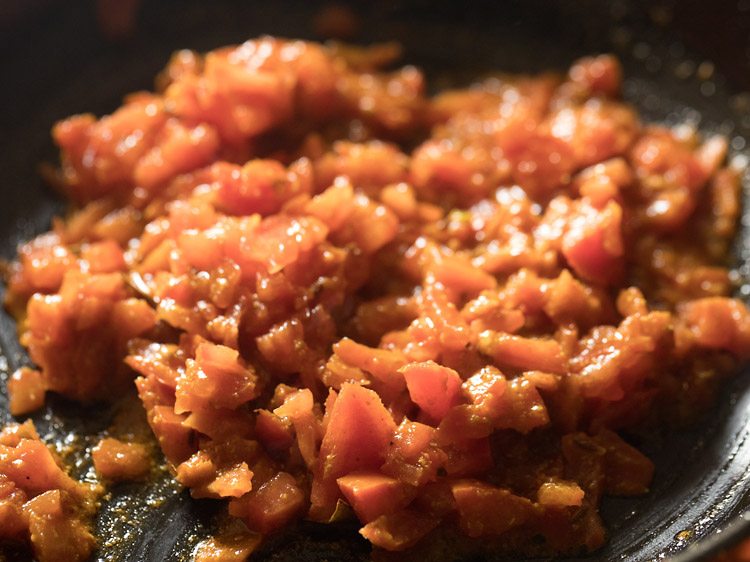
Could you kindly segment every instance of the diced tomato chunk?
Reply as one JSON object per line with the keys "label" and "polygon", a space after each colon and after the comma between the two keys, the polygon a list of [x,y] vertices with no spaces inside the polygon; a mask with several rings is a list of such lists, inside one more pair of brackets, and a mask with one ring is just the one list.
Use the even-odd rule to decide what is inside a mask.
{"label": "diced tomato chunk", "polygon": [[364,523],[372,521],[383,515],[392,513],[406,506],[415,494],[416,490],[395,479],[377,472],[360,472],[350,474],[337,479],[338,486],[349,504],[351,505],[360,520]]}
{"label": "diced tomato chunk", "polygon": [[200,409],[205,402],[220,407],[234,408],[254,398],[257,394],[256,385],[257,377],[250,368],[241,363],[238,351],[226,346],[203,342],[196,348],[194,360],[188,359],[185,372],[177,381],[175,412],[179,413]]}
{"label": "diced tomato chunk", "polygon": [[446,455],[435,442],[436,434],[435,428],[424,424],[404,419],[397,429],[385,463],[382,467],[383,472],[401,481],[414,486],[421,486],[437,478],[437,473],[445,461]]}
{"label": "diced tomato chunk", "polygon": [[113,481],[129,481],[142,479],[149,473],[151,466],[151,456],[148,450],[144,445],[137,443],[128,443],[112,438],[105,438],[100,441],[92,451],[92,456],[95,468],[101,476]]}
{"label": "diced tomato chunk", "polygon": [[547,482],[541,485],[537,493],[537,501],[542,505],[546,506],[565,507],[572,506],[576,507],[582,504],[585,493],[576,483],[568,482]]}
{"label": "diced tomato chunk", "polygon": [[595,57],[586,57],[578,60],[571,68],[569,72],[569,77],[573,82],[582,86],[589,92],[603,94],[610,97],[615,96],[619,94],[622,78],[622,70],[619,62],[613,55],[600,55]]}
{"label": "diced tomato chunk", "polygon": [[24,415],[39,409],[44,405],[46,387],[41,371],[23,367],[14,372],[8,381],[7,386],[9,397],[9,407],[11,415],[16,416]]}
{"label": "diced tomato chunk", "polygon": [[259,410],[257,414],[255,428],[256,434],[259,440],[268,451],[281,451],[286,450],[292,445],[294,438],[291,429],[291,424],[275,414],[266,410]]}
{"label": "diced tomato chunk", "polygon": [[507,381],[500,371],[494,368],[486,367],[481,370],[465,381],[462,386],[463,391],[477,407],[477,413],[492,419],[496,418],[500,415],[504,402],[502,398],[507,386]]}
{"label": "diced tomato chunk", "polygon": [[420,363],[411,363],[400,369],[404,376],[411,399],[433,420],[439,421],[445,416],[449,409],[457,403],[461,384],[461,378],[454,370],[437,364],[431,361]]}
{"label": "diced tomato chunk", "polygon": [[52,489],[37,496],[25,504],[23,510],[28,521],[30,538],[35,557],[40,562],[58,562],[62,561],[81,562],[87,559],[97,543],[85,524],[76,514],[72,506],[68,505],[69,499],[65,492],[58,489]]}
{"label": "diced tomato chunk", "polygon": [[279,472],[256,490],[230,503],[230,513],[245,520],[250,528],[266,534],[282,528],[298,516],[303,508],[305,499],[304,494],[290,474],[283,472]]}
{"label": "diced tomato chunk", "polygon": [[641,495],[648,492],[653,476],[655,468],[653,462],[642,453],[626,442],[614,432],[607,430],[601,430],[594,438],[595,442],[606,450],[604,457],[605,469],[605,489],[608,494],[623,496]]}
{"label": "diced tomato chunk", "polygon": [[475,537],[490,535],[500,535],[529,521],[535,512],[532,502],[527,499],[513,494],[508,490],[491,486],[481,482],[471,481],[460,481],[452,485],[452,490],[459,512],[459,523],[462,529],[468,536]]}
{"label": "diced tomato chunk", "polygon": [[490,330],[486,330],[480,334],[479,343],[479,350],[491,356],[500,364],[527,370],[538,370],[560,374],[565,373],[567,360],[559,343],[553,339],[530,338],[514,335],[497,333]]}
{"label": "diced tomato chunk", "polygon": [[193,452],[196,446],[193,430],[183,424],[185,417],[175,413],[171,406],[156,406],[149,417],[149,423],[157,438],[161,448],[168,461],[175,465],[187,459]]}
{"label": "diced tomato chunk", "polygon": [[375,546],[391,551],[401,551],[413,546],[439,524],[439,519],[430,517],[420,513],[404,510],[393,514],[384,515],[369,523],[360,530],[360,534],[370,541]]}
{"label": "diced tomato chunk", "polygon": [[601,210],[597,210],[585,204],[581,205],[579,212],[572,217],[567,231],[562,239],[562,253],[575,272],[586,280],[602,284],[610,284],[616,282],[621,276],[623,266],[622,213],[622,209],[615,201],[611,201]]}
{"label": "diced tomato chunk", "polygon": [[345,383],[342,387],[334,404],[320,450],[320,460],[323,465],[323,478],[335,478],[359,470],[380,468],[385,459],[389,444],[396,429],[395,423],[375,392],[355,384]]}
{"label": "diced tomato chunk", "polygon": [[[724,349],[742,358],[750,356],[750,314],[744,304],[738,300],[720,297],[710,297],[687,302],[678,309],[679,320],[697,345],[710,349]],[[683,335],[678,332],[678,336]]]}
{"label": "diced tomato chunk", "polygon": [[58,489],[73,492],[77,489],[77,485],[57,464],[49,449],[41,441],[34,439],[21,439],[15,447],[6,447],[0,446],[0,473],[6,475],[28,494],[33,496],[49,490]]}

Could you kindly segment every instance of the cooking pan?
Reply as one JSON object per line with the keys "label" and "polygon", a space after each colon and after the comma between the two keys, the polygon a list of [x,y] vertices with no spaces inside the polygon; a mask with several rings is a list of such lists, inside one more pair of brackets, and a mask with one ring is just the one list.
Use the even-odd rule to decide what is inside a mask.
{"label": "cooking pan", "polygon": [[[460,2],[404,0],[351,5],[364,22],[357,41],[398,40],[404,45],[404,60],[424,68],[434,89],[461,83],[492,68],[515,73],[566,68],[576,57],[597,52],[614,52],[621,57],[625,71],[624,97],[636,106],[645,120],[673,124],[689,121],[705,133],[720,132],[730,137],[733,158],[748,158],[750,137],[750,96],[740,94],[750,83],[747,37],[750,33],[750,1],[649,3],[587,0],[555,2],[537,0]],[[38,165],[57,158],[48,133],[54,121],[77,112],[111,113],[125,93],[151,87],[152,79],[174,50],[187,47],[203,51],[263,34],[317,39],[311,21],[322,3],[281,0],[266,3],[223,0],[144,0],[133,36],[114,43],[100,36],[91,2],[28,1],[20,14],[0,20],[0,81],[0,257],[11,259],[18,243],[48,228],[51,217],[65,208],[38,176]],[[651,560],[678,556],[679,561],[701,560],[741,539],[748,525],[739,520],[729,525],[750,503],[750,368],[730,381],[714,408],[688,427],[642,437],[638,444],[657,464],[652,492],[637,499],[608,498],[601,509],[610,533],[606,547],[583,560]],[[101,545],[94,559],[138,561],[187,560],[198,541],[210,533],[222,508],[216,502],[191,500],[165,473],[147,484],[114,487],[95,521]],[[269,540],[253,559],[283,561],[368,560],[371,550],[352,525],[323,526],[305,523]],[[114,409],[106,405],[84,408],[52,396],[46,409],[32,417],[46,441],[68,446],[74,473],[83,477],[92,470],[85,453],[110,422]],[[14,322],[0,313],[0,378],[28,361],[17,340]],[[738,279],[750,276],[750,215],[746,212],[736,249]],[[7,400],[0,394],[0,421],[8,421]],[[740,296],[750,297],[750,285],[738,284]],[[27,553],[10,553],[11,559],[27,560]],[[729,524],[727,533],[715,533]]]}

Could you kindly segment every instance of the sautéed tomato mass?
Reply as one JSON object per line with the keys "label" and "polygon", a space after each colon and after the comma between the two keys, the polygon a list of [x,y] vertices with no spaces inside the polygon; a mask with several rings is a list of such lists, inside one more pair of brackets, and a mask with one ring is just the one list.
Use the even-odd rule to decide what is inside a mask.
{"label": "saut\u00e9ed tomato mass", "polygon": [[[62,159],[53,181],[71,202],[71,213],[54,220],[51,231],[23,245],[7,272],[6,306],[14,315],[34,367],[18,370],[8,383],[12,414],[21,415],[40,407],[48,390],[83,403],[109,400],[135,386],[156,439],[176,480],[195,497],[223,500],[245,530],[228,551],[219,537],[201,544],[195,559],[249,555],[262,538],[305,518],[324,523],[347,517],[359,519],[360,533],[380,551],[400,551],[463,536],[453,544],[525,554],[567,554],[597,550],[607,538],[598,510],[602,497],[647,494],[654,464],[626,439],[644,424],[680,420],[709,405],[718,382],[750,353],[750,317],[744,303],[733,299],[728,260],[740,209],[740,172],[725,165],[727,142],[723,137],[700,138],[693,129],[646,125],[620,97],[621,69],[616,59],[605,55],[578,60],[565,75],[491,76],[469,87],[426,96],[424,75],[412,66],[385,71],[397,53],[391,45],[361,48],[262,38],[204,54],[177,52],[157,80],[156,93],[134,93],[110,116],[77,115],[57,123],[52,131]],[[0,540],[29,544],[39,561],[85,560],[96,546],[89,527],[97,492],[73,479],[27,421],[0,432]],[[105,481],[143,478],[150,462],[146,446],[107,438],[93,451],[95,466]]]}

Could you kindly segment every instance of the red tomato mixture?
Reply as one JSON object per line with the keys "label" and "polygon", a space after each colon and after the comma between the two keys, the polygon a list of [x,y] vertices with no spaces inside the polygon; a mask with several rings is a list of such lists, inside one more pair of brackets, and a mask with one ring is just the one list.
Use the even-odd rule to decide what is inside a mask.
{"label": "red tomato mixture", "polygon": [[[429,98],[418,68],[382,71],[398,50],[389,45],[367,49],[262,38],[202,55],[179,51],[157,81],[157,92],[133,94],[110,116],[77,115],[56,124],[52,134],[62,153],[57,183],[73,204],[70,215],[55,220],[51,231],[24,245],[8,274],[6,306],[18,317],[20,336],[36,368],[19,370],[8,384],[14,416],[39,408],[47,390],[84,402],[106,400],[135,384],[154,434],[176,479],[196,497],[226,500],[229,513],[247,526],[242,533],[205,542],[196,553],[198,561],[248,555],[265,536],[304,518],[322,522],[356,516],[363,536],[379,550],[430,549],[459,544],[465,549],[557,554],[596,550],[607,538],[598,510],[602,497],[647,494],[653,463],[622,437],[644,424],[680,420],[709,405],[718,382],[750,353],[750,314],[743,303],[728,297],[733,289],[727,264],[740,208],[738,171],[725,166],[726,139],[642,124],[633,108],[619,100],[621,67],[610,55],[581,59],[563,76],[498,76]],[[40,561],[83,560],[95,545],[85,526],[87,495],[65,475],[28,425],[7,429],[0,438],[0,539],[29,542]],[[145,447],[106,438],[93,452],[96,468],[109,481],[144,478],[151,463]]]}

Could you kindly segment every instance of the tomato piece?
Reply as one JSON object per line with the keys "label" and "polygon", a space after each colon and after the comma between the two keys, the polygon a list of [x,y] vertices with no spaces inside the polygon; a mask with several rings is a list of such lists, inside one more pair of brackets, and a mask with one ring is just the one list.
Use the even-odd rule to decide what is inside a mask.
{"label": "tomato piece", "polygon": [[547,408],[535,385],[524,375],[514,379],[508,384],[504,397],[505,405],[502,409],[505,413],[496,419],[495,428],[511,428],[522,433],[527,433],[535,428],[547,425],[550,420]]}
{"label": "tomato piece", "polygon": [[641,495],[647,493],[652,480],[655,468],[653,462],[635,448],[627,443],[614,432],[604,429],[594,436],[594,441],[605,449],[604,462],[605,477],[604,484],[606,493],[619,496],[628,496]]}
{"label": "tomato piece", "polygon": [[177,379],[175,411],[179,413],[200,409],[205,403],[221,407],[234,408],[254,398],[257,394],[256,386],[257,376],[250,368],[241,363],[238,351],[225,346],[204,342],[196,348],[195,359],[187,359],[185,373]]}
{"label": "tomato piece", "polygon": [[445,454],[435,442],[436,434],[436,429],[428,425],[404,419],[397,429],[385,463],[382,467],[383,472],[401,481],[414,486],[421,486],[436,479],[438,470],[443,464],[446,458]]}
{"label": "tomato piece", "polygon": [[342,493],[355,512],[360,521],[366,523],[374,520],[383,515],[392,513],[406,506],[416,493],[415,489],[391,477],[375,472],[357,472],[338,478],[337,483]]}
{"label": "tomato piece", "polygon": [[439,519],[408,510],[404,510],[388,515],[384,515],[369,523],[360,530],[360,534],[376,546],[391,551],[402,551],[416,544],[439,524]]}
{"label": "tomato piece", "polygon": [[396,429],[394,421],[375,392],[355,384],[345,383],[342,387],[334,404],[320,450],[320,460],[323,468],[322,477],[327,478],[335,478],[359,470],[379,468],[385,460],[390,442]]}
{"label": "tomato piece", "polygon": [[333,347],[334,353],[347,364],[361,369],[371,374],[393,392],[398,392],[404,389],[404,381],[401,369],[407,361],[402,354],[395,351],[368,347],[345,337],[338,341]]}
{"label": "tomato piece", "polygon": [[9,396],[9,409],[12,416],[19,416],[32,412],[41,408],[44,404],[46,387],[42,373],[40,371],[24,367],[19,369],[14,372],[8,381],[7,385],[7,389]]}
{"label": "tomato piece", "polygon": [[[459,405],[450,409],[438,427],[437,437],[440,443],[462,443],[467,440],[482,439],[487,437],[492,433],[493,427],[493,422],[492,418],[484,415],[482,410],[474,405]],[[494,414],[500,415],[503,410],[497,410]]]}
{"label": "tomato piece", "polygon": [[257,228],[251,243],[246,240],[243,250],[246,255],[253,260],[265,264],[270,274],[277,272],[299,259],[301,253],[308,251],[325,239],[328,233],[328,228],[318,219],[311,217],[291,217],[283,215],[274,215],[263,220]]}
{"label": "tomato piece", "polygon": [[285,168],[277,160],[263,159],[256,159],[248,162],[240,168],[223,162],[212,165],[212,172],[219,186],[217,194],[217,207],[230,214],[241,215],[247,215],[258,213],[264,216],[270,215],[278,212],[285,201],[289,199],[299,191],[299,186],[292,182]]}
{"label": "tomato piece", "polygon": [[352,185],[342,177],[336,180],[334,184],[318,195],[312,198],[305,206],[305,212],[310,215],[317,217],[327,225],[331,230],[335,232],[345,224],[354,210],[354,191]]}
{"label": "tomato piece", "polygon": [[81,258],[88,263],[89,271],[96,274],[101,273],[108,273],[125,270],[126,266],[123,252],[119,245],[113,240],[103,240],[103,241],[85,245],[81,248]]}
{"label": "tomato piece", "polygon": [[144,479],[151,469],[151,456],[146,446],[138,443],[128,443],[112,438],[104,438],[92,449],[92,457],[96,471],[103,477],[112,481],[130,481]]}
{"label": "tomato piece", "polygon": [[27,495],[14,484],[10,479],[3,475],[0,475],[0,539],[17,540],[23,538],[23,533],[27,530],[22,512],[22,508],[27,499]]}
{"label": "tomato piece", "polygon": [[610,201],[602,210],[598,210],[584,203],[570,219],[570,223],[562,241],[562,253],[574,271],[586,280],[604,285],[616,283],[621,278],[623,268],[622,209],[616,202]]}
{"label": "tomato piece", "polygon": [[426,319],[431,333],[444,348],[451,350],[464,350],[471,342],[472,334],[466,322],[461,316],[455,305],[450,299],[445,289],[441,284],[427,282],[417,300],[420,314]]}
{"label": "tomato piece", "polygon": [[292,444],[294,440],[294,436],[291,429],[291,424],[268,410],[258,410],[255,425],[256,436],[266,449],[270,451],[282,451],[287,450]]}
{"label": "tomato piece", "polygon": [[467,257],[452,255],[447,256],[437,253],[433,262],[429,266],[428,272],[435,280],[451,290],[467,293],[476,293],[483,290],[496,288],[497,280],[491,275],[478,268],[474,267]]}
{"label": "tomato piece", "polygon": [[602,94],[609,97],[614,97],[619,94],[622,80],[622,68],[617,58],[611,55],[601,55],[593,57],[585,57],[576,61],[569,71],[570,80],[584,88],[588,94]]}
{"label": "tomato piece", "polygon": [[437,364],[432,361],[427,361],[420,363],[411,363],[400,369],[405,379],[407,388],[412,401],[416,404],[434,421],[439,421],[447,414],[448,410],[458,402],[461,383],[461,378],[454,370]]}
{"label": "tomato piece", "polygon": [[709,297],[692,301],[681,305],[678,309],[678,315],[680,323],[687,333],[677,334],[684,339],[686,335],[697,345],[709,349],[724,349],[739,357],[744,358],[750,355],[750,315],[745,304],[738,300],[720,297]]}
{"label": "tomato piece", "polygon": [[487,366],[466,380],[462,385],[462,389],[464,393],[477,407],[477,413],[492,419],[496,419],[502,412],[505,402],[503,398],[507,385],[507,381],[500,371],[491,366]]}
{"label": "tomato piece", "polygon": [[69,502],[69,498],[65,492],[56,489],[42,493],[25,504],[23,510],[28,521],[31,544],[36,558],[39,562],[57,562],[61,561],[82,562],[88,559],[90,554],[96,546],[96,542],[86,525],[76,514]]}
{"label": "tomato piece", "polygon": [[581,506],[585,493],[576,483],[556,481],[554,482],[547,482],[541,485],[537,493],[537,500],[540,505],[558,507],[567,507],[571,506],[576,507]]}
{"label": "tomato piece", "polygon": [[300,452],[306,464],[310,467],[314,464],[317,458],[317,449],[320,433],[320,425],[313,411],[314,401],[312,393],[309,389],[300,389],[286,396],[282,405],[274,410],[274,414],[291,420],[295,430],[297,442]]}
{"label": "tomato piece", "polygon": [[565,374],[567,365],[567,359],[559,343],[553,339],[535,338],[529,338],[486,330],[480,334],[478,344],[480,351],[494,358],[498,363],[525,370],[537,370],[560,374]]}
{"label": "tomato piece", "polygon": [[225,436],[220,440],[205,441],[199,450],[177,467],[176,474],[178,481],[191,489],[191,494],[197,498],[203,497],[216,498],[229,497],[238,498],[251,491],[255,474],[252,468],[265,458],[257,441],[234,436]]}
{"label": "tomato piece", "polygon": [[164,455],[171,464],[176,465],[182,462],[192,455],[196,448],[195,432],[183,424],[185,416],[176,414],[171,406],[155,406],[149,417],[149,424],[157,438]]}
{"label": "tomato piece", "polygon": [[460,481],[453,484],[451,489],[456,502],[459,514],[459,525],[464,532],[471,537],[478,537],[488,535],[500,535],[529,521],[534,516],[534,508],[532,502],[525,498],[515,495],[508,490],[491,486],[482,482],[474,481]]}
{"label": "tomato piece", "polygon": [[77,484],[59,467],[49,449],[40,440],[22,438],[15,447],[0,446],[0,473],[5,475],[29,495],[33,496],[54,489],[59,489],[75,493],[78,488]]}
{"label": "tomato piece", "polygon": [[288,524],[300,514],[305,502],[305,495],[291,475],[285,472],[279,472],[258,488],[241,498],[234,500],[230,503],[230,514],[243,519],[251,529],[266,534],[282,528]]}

